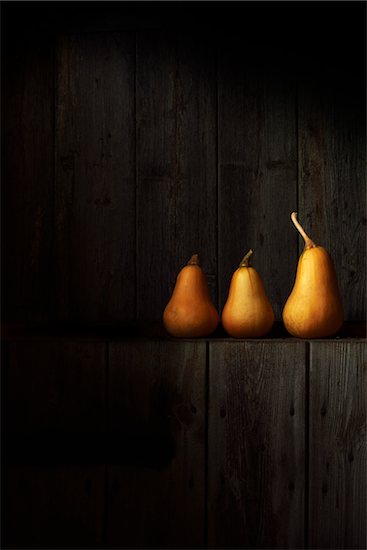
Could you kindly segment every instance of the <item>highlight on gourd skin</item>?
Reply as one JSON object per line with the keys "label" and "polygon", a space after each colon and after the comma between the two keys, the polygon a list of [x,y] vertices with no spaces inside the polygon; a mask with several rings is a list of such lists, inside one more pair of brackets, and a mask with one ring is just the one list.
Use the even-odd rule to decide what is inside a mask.
{"label": "highlight on gourd skin", "polygon": [[219,315],[210,298],[206,276],[199,264],[199,254],[194,254],[178,274],[172,295],[163,313],[163,322],[167,332],[173,336],[180,337],[203,337],[211,335],[217,327],[219,319]]}
{"label": "highlight on gourd skin", "polygon": [[292,212],[291,217],[293,223],[305,241],[305,247],[299,259],[293,289],[285,304],[282,315],[284,324],[287,330],[291,335],[302,338],[319,338],[333,336],[338,333],[343,323],[344,316],[342,303],[333,262],[328,252],[321,246],[315,244],[298,221],[296,212]]}

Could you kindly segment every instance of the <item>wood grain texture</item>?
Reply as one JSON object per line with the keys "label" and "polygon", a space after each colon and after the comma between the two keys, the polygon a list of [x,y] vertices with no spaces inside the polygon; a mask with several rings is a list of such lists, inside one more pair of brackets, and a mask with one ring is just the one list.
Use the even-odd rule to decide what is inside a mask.
{"label": "wood grain texture", "polygon": [[215,51],[203,41],[190,34],[146,33],[137,33],[137,299],[137,313],[139,319],[160,320],[174,287],[177,274],[194,253],[199,253],[203,269],[207,276],[212,299],[216,302],[217,273],[216,248],[216,221],[217,217],[216,188],[216,71]]}
{"label": "wood grain texture", "polygon": [[208,543],[210,548],[304,548],[305,432],[305,343],[295,342],[290,344],[262,342],[210,342],[209,398],[208,487]]}
{"label": "wood grain texture", "polygon": [[94,457],[85,457],[87,463],[81,463],[79,441],[99,440],[105,428],[105,367],[106,347],[104,342],[74,341],[61,340],[33,342],[20,341],[7,343],[8,361],[6,367],[6,399],[3,424],[5,445],[3,457],[6,464],[6,474],[4,486],[4,537],[7,547],[22,547],[26,548],[94,546],[102,543],[104,512],[104,493],[105,469],[103,465],[94,464]]}
{"label": "wood grain texture", "polygon": [[[52,318],[77,321],[104,322],[138,319],[160,319],[179,271],[194,251],[200,253],[214,301],[222,310],[232,274],[242,256],[251,247],[254,251],[253,263],[263,278],[278,319],[293,282],[301,242],[288,217],[295,208],[312,237],[327,247],[334,257],[348,321],[366,319],[366,199],[364,191],[365,141],[365,45],[361,43],[364,33],[365,5],[353,1],[348,8],[334,6],[332,26],[328,8],[312,7],[268,6],[265,18],[256,3],[247,3],[244,21],[234,3],[225,16],[220,4],[210,10],[210,19],[197,13],[195,6],[165,6],[138,9],[131,5],[95,5],[87,11],[80,5],[50,7],[38,5],[19,11],[8,3],[3,12],[3,71],[2,254],[3,310],[7,321],[43,321]],[[303,25],[289,25],[286,15],[298,21]],[[262,17],[261,34],[257,24]]]}
{"label": "wood grain texture", "polygon": [[103,322],[134,319],[135,315],[135,101],[134,91],[135,59],[135,42],[133,33],[119,34],[111,33],[61,37],[58,43],[57,60],[56,142],[56,186],[55,190],[58,310],[59,318],[70,320],[87,320],[91,322]]}
{"label": "wood grain texture", "polygon": [[[350,55],[338,56],[339,50],[325,60],[324,55],[316,66],[301,60],[304,72],[299,82],[299,219],[313,240],[327,249],[334,260],[345,310],[345,319],[351,320],[366,319],[366,267],[365,263],[366,239],[366,211],[365,170],[366,135],[365,129],[366,113],[366,93],[364,73],[365,62],[360,49],[355,49]],[[300,237],[300,250],[304,247]]]}
{"label": "wood grain texture", "polygon": [[2,232],[2,319],[11,322],[48,320],[53,302],[52,233],[53,199],[53,63],[54,50],[52,39],[35,36],[24,38],[4,32],[5,37],[2,46]]}
{"label": "wood grain texture", "polygon": [[109,387],[109,429],[116,442],[116,463],[108,467],[108,508],[107,543],[115,547],[142,548],[199,548],[204,544],[205,482],[205,380],[206,342],[157,342],[111,343],[110,352]]}
{"label": "wood grain texture", "polygon": [[342,548],[355,549],[365,548],[367,539],[366,524],[366,496],[367,492],[366,475],[366,388],[367,346],[365,342],[315,342],[311,344],[310,381],[310,446],[309,544],[311,548],[330,549]]}
{"label": "wood grain texture", "polygon": [[219,259],[220,303],[222,308],[227,298],[231,277],[246,252],[252,247],[254,254],[252,263],[262,277],[277,319],[279,319],[293,281],[296,258],[296,240],[289,225],[290,212],[297,206],[296,90],[289,61],[282,51],[279,55],[275,47],[263,51],[252,44],[226,36],[219,48],[218,95],[218,163],[219,183],[218,200],[219,222]]}

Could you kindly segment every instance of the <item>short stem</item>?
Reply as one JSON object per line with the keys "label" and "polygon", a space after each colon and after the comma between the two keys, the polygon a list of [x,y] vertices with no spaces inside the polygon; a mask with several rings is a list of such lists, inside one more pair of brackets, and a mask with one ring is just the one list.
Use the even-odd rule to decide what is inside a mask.
{"label": "short stem", "polygon": [[188,265],[199,265],[199,256],[198,254],[194,254],[190,259],[187,264]]}
{"label": "short stem", "polygon": [[241,262],[240,263],[239,267],[248,267],[249,265],[249,259],[253,253],[252,249],[251,248],[243,258]]}
{"label": "short stem", "polygon": [[297,212],[292,212],[291,217],[291,219],[293,223],[301,235],[304,239],[305,243],[305,249],[316,247],[316,245],[309,237],[306,233],[303,228],[300,224],[297,219]]}

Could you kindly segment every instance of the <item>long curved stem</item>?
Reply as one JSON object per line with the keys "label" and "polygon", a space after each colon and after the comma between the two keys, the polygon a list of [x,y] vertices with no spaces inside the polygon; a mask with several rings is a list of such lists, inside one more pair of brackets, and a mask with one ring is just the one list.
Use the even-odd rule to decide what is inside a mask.
{"label": "long curved stem", "polygon": [[305,242],[305,249],[316,247],[316,245],[309,237],[306,233],[303,228],[300,224],[297,219],[297,212],[292,212],[291,217],[291,219],[293,223],[303,238]]}
{"label": "long curved stem", "polygon": [[239,267],[248,267],[249,265],[249,259],[253,253],[253,251],[251,248],[243,258],[240,263]]}

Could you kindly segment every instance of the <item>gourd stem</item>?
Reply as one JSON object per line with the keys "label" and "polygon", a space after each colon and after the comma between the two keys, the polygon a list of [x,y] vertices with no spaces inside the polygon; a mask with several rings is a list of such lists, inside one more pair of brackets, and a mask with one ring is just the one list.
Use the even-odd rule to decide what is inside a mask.
{"label": "gourd stem", "polygon": [[198,254],[194,254],[190,259],[187,264],[188,265],[199,265],[199,256]]}
{"label": "gourd stem", "polygon": [[251,248],[243,258],[240,263],[239,267],[248,267],[249,265],[249,259],[253,253],[253,251]]}
{"label": "gourd stem", "polygon": [[292,212],[291,217],[291,219],[293,223],[301,235],[304,239],[305,243],[305,249],[316,247],[316,245],[309,237],[306,233],[303,228],[300,224],[297,219],[297,212]]}

